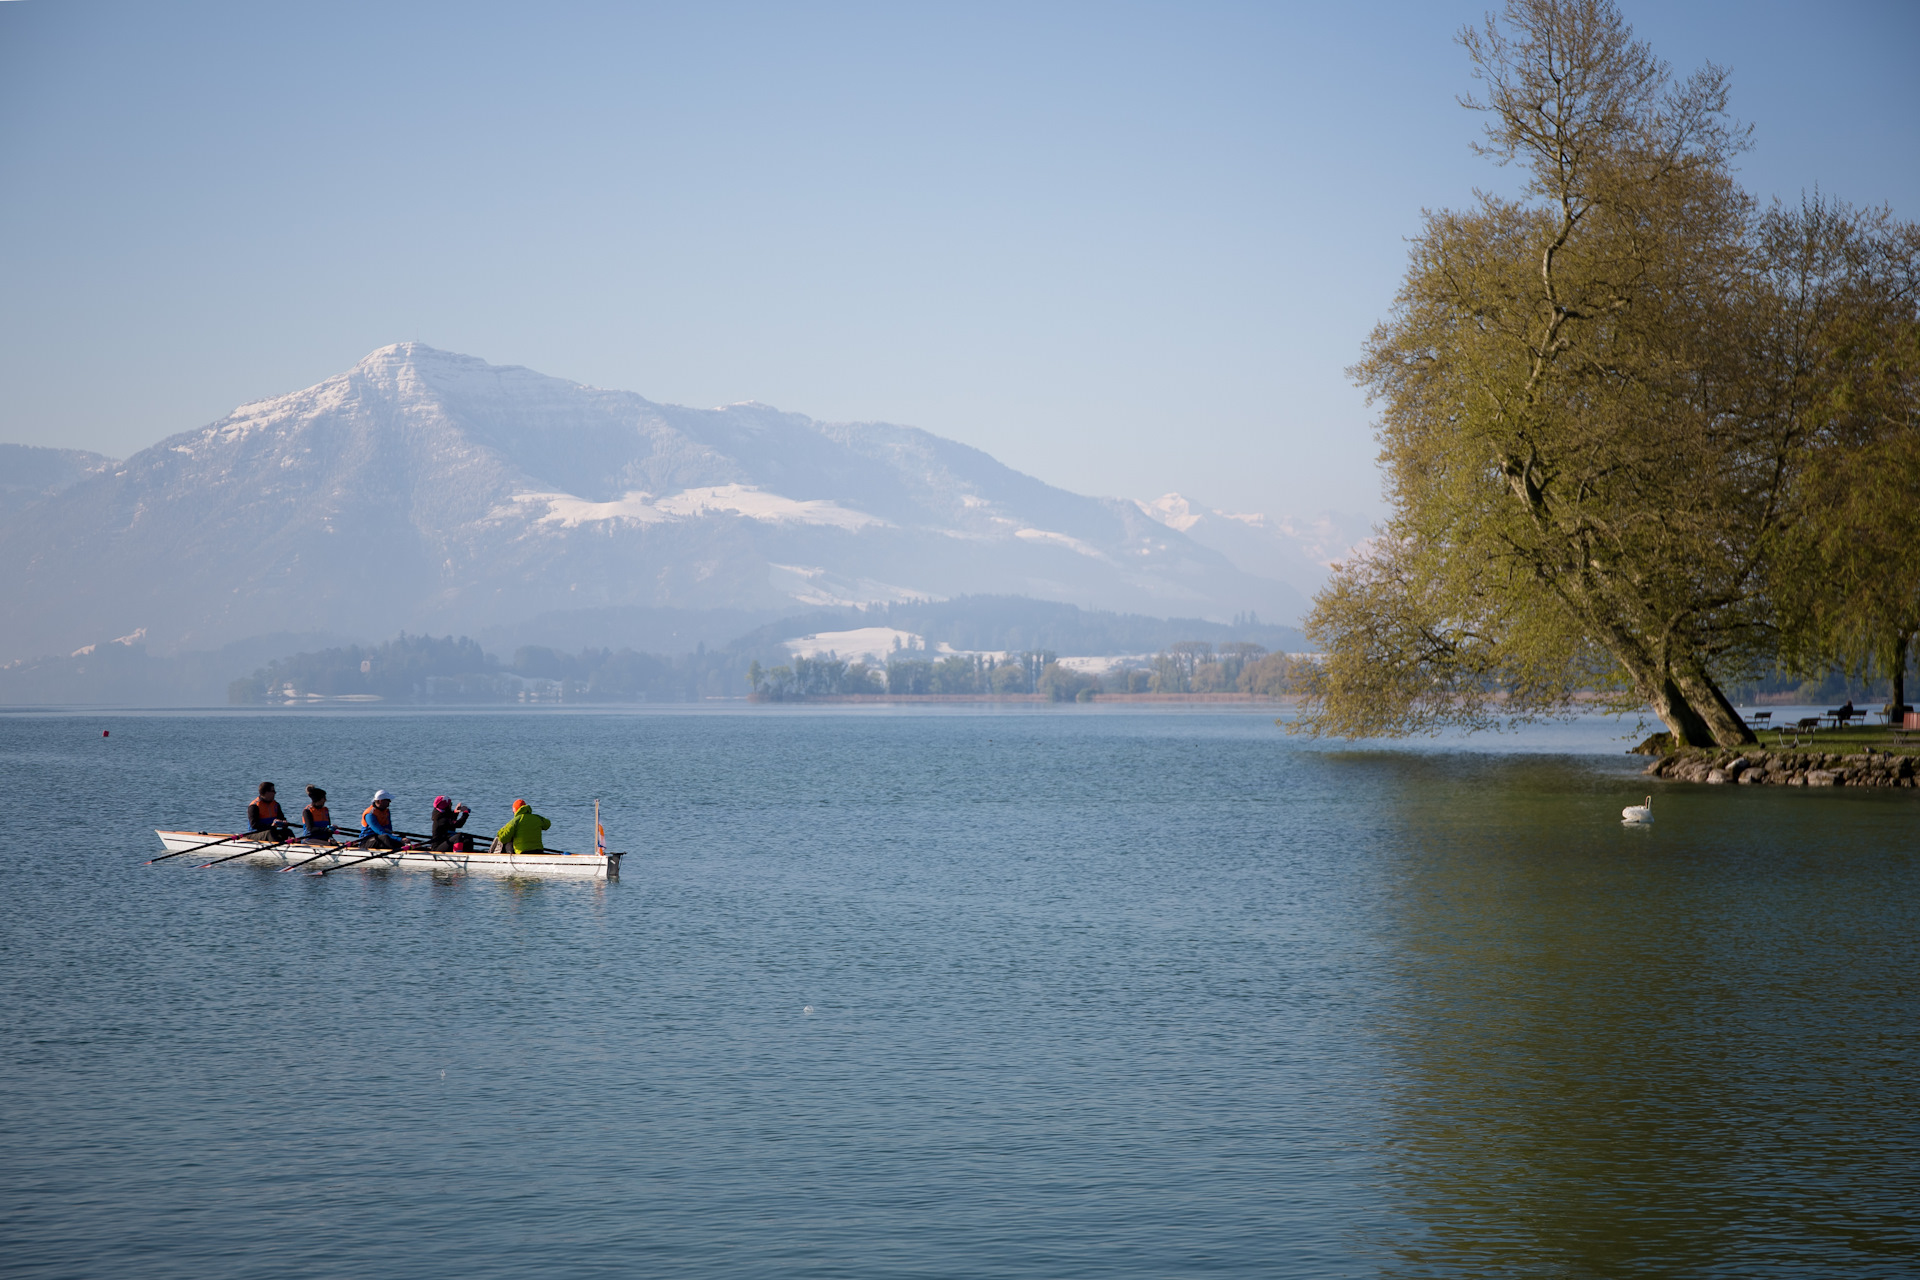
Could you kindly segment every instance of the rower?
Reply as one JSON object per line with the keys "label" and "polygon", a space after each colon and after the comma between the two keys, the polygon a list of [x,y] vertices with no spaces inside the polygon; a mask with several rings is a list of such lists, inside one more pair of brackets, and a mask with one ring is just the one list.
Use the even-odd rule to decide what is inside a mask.
{"label": "rower", "polygon": [[310,803],[303,809],[302,820],[305,830],[305,840],[312,843],[334,843],[335,829],[331,821],[326,801],[327,794],[324,789],[308,784],[305,789]]}
{"label": "rower", "polygon": [[552,826],[549,820],[536,814],[522,798],[513,802],[513,818],[496,833],[496,849],[501,852],[520,853],[544,853],[544,832]]}
{"label": "rower", "polygon": [[429,848],[436,851],[449,852],[455,851],[466,852],[472,847],[468,836],[455,834],[466,822],[470,814],[469,808],[463,804],[455,806],[445,795],[434,799],[431,817]]}
{"label": "rower", "polygon": [[275,796],[275,786],[270,780],[259,783],[257,798],[247,805],[248,834],[265,834],[278,844],[291,838],[291,828],[285,819]]}
{"label": "rower", "polygon": [[393,796],[382,788],[376,791],[369,806],[362,814],[363,834],[357,843],[360,847],[389,850],[401,849],[401,841],[393,830],[390,807]]}

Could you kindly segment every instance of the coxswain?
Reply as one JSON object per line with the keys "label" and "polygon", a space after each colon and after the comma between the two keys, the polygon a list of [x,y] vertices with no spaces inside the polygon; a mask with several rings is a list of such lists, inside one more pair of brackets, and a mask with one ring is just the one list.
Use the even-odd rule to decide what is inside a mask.
{"label": "coxswain", "polygon": [[466,822],[470,814],[469,808],[463,804],[455,805],[445,796],[435,797],[432,809],[429,848],[434,851],[449,852],[455,851],[464,852],[470,850],[471,844],[468,837],[456,833]]}
{"label": "coxswain", "polygon": [[363,833],[357,843],[360,847],[376,849],[397,850],[402,847],[400,839],[393,830],[390,807],[393,796],[382,788],[376,791],[369,806],[362,814]]}
{"label": "coxswain", "polygon": [[536,814],[522,798],[513,801],[513,818],[496,833],[496,847],[499,851],[515,853],[544,853],[544,833],[551,825],[549,820]]}
{"label": "coxswain", "polygon": [[291,828],[285,819],[275,796],[275,786],[270,780],[259,783],[257,797],[247,805],[248,834],[267,834],[276,844],[291,839]]}
{"label": "coxswain", "polygon": [[311,843],[328,844],[335,843],[335,831],[326,802],[327,793],[322,788],[309,784],[305,789],[309,802],[302,812],[302,820],[305,830],[305,840]]}

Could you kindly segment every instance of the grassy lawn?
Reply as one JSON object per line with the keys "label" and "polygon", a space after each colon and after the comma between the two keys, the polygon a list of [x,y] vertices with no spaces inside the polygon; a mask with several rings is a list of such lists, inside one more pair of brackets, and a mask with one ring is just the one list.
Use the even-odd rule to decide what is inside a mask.
{"label": "grassy lawn", "polygon": [[1895,728],[1885,725],[1851,725],[1846,728],[1824,728],[1811,732],[1786,729],[1784,740],[1780,728],[1755,729],[1761,745],[1747,750],[1780,750],[1783,745],[1791,749],[1797,737],[1800,749],[1845,754],[1859,753],[1871,749],[1882,752],[1920,756],[1920,731],[1907,738],[1897,737]]}

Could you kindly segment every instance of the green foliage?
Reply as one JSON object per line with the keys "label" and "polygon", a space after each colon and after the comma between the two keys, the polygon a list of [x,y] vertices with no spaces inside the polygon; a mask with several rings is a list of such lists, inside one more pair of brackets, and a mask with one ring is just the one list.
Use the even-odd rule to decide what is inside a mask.
{"label": "green foliage", "polygon": [[965,694],[982,690],[985,659],[974,655],[950,655],[933,664],[927,678],[932,693],[939,694]]}
{"label": "green foliage", "polygon": [[764,685],[757,687],[757,695],[765,700],[782,701],[812,697],[878,693],[883,691],[882,674],[862,663],[850,664],[831,655],[825,658],[796,657],[790,665],[776,666],[766,673]]}
{"label": "green foliage", "polygon": [[1512,0],[1505,21],[1461,36],[1486,92],[1470,104],[1488,113],[1486,154],[1526,170],[1525,199],[1480,196],[1475,208],[1429,214],[1390,318],[1376,329],[1355,374],[1381,408],[1380,442],[1394,514],[1371,549],[1339,568],[1306,624],[1323,658],[1306,679],[1312,698],[1298,731],[1371,736],[1502,725],[1572,710],[1577,695],[1598,688],[1623,705],[1651,705],[1683,745],[1752,741],[1718,684],[1770,664],[1781,640],[1772,562],[1837,381],[1822,353],[1858,307],[1858,273],[1795,271],[1805,217],[1758,217],[1730,173],[1745,136],[1725,123],[1726,75],[1714,66],[1676,82],[1605,0]]}
{"label": "green foliage", "polygon": [[1055,702],[1074,701],[1084,694],[1090,697],[1099,691],[1100,683],[1096,677],[1061,666],[1057,661],[1050,661],[1042,669],[1037,678],[1035,692]]}
{"label": "green foliage", "polygon": [[390,701],[485,698],[496,696],[495,663],[474,641],[464,638],[403,635],[376,647],[349,646],[302,653],[278,660],[230,686],[229,701],[237,703],[276,701],[311,695],[331,698],[347,696],[377,698]]}
{"label": "green foliage", "polygon": [[923,695],[932,693],[932,678],[933,664],[927,660],[895,658],[888,661],[885,676],[887,693],[895,695]]}
{"label": "green foliage", "polygon": [[1226,642],[1216,647],[1207,641],[1189,640],[1177,642],[1154,656],[1147,691],[1167,693],[1204,693],[1251,692],[1241,683],[1246,671],[1266,658],[1268,651],[1262,646],[1248,642]]}
{"label": "green foliage", "polygon": [[1904,677],[1920,621],[1920,317],[1920,226],[1894,223],[1885,212],[1858,212],[1830,200],[1805,200],[1797,216],[1771,213],[1766,229],[1779,245],[1775,256],[1796,268],[1782,288],[1841,299],[1816,318],[1805,353],[1819,361],[1827,375],[1809,389],[1809,440],[1770,567],[1770,591],[1783,616],[1783,659],[1801,674],[1822,675],[1833,665],[1893,679],[1893,701],[1905,702]]}
{"label": "green foliage", "polygon": [[1246,661],[1236,681],[1237,688],[1242,692],[1272,697],[1298,692],[1294,660],[1284,653],[1273,653]]}
{"label": "green foliage", "polygon": [[1040,674],[1056,658],[1052,652],[1037,651],[999,659],[979,654],[950,654],[936,661],[914,657],[892,657],[885,671],[885,692],[895,695],[943,695],[950,696],[1023,694],[1036,692]]}

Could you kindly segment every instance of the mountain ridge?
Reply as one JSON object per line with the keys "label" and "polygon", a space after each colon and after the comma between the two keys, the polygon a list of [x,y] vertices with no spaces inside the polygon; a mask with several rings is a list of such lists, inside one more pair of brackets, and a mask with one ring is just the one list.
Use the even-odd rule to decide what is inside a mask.
{"label": "mountain ridge", "polygon": [[89,451],[14,444],[0,444],[0,512],[11,511],[33,504],[118,464],[115,459]]}
{"label": "mountain ridge", "polygon": [[1302,603],[1295,587],[1254,575],[1127,500],[1079,496],[1008,468],[981,450],[914,428],[885,423],[826,423],[755,402],[692,410],[408,342],[382,347],[344,371],[293,393],[249,402],[208,426],[177,434],[0,517],[0,583],[10,617],[1,662],[144,629],[158,652],[216,647],[259,632],[321,627],[383,635],[399,630],[466,632],[543,612],[619,608],[766,611],[1009,593],[1131,612],[1223,617],[1248,609],[1290,621]]}

